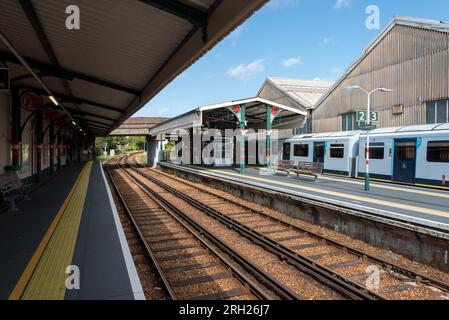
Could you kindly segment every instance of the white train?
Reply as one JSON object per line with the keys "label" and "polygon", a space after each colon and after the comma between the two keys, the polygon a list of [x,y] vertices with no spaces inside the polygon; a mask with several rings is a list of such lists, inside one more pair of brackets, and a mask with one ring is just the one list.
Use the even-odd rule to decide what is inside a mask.
{"label": "white train", "polygon": [[[380,128],[369,132],[370,142],[370,174],[372,178],[376,179],[409,184],[442,186],[449,187],[449,145],[449,123],[390,128]],[[285,141],[283,148],[283,160],[292,160],[296,163],[300,161],[317,162],[324,163],[325,173],[337,174],[352,177],[363,177],[365,173],[365,164],[366,132],[358,131],[344,132],[313,134],[297,136]]]}

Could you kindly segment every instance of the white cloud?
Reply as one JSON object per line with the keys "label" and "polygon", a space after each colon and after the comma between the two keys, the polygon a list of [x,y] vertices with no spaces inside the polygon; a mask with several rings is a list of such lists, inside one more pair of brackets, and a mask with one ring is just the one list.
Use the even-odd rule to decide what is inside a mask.
{"label": "white cloud", "polygon": [[293,57],[282,61],[282,65],[285,67],[291,67],[293,66],[301,63],[301,59],[298,55],[298,57]]}
{"label": "white cloud", "polygon": [[231,47],[236,47],[244,32],[246,32],[247,26],[246,24],[242,24],[229,35],[228,38],[231,42]]}
{"label": "white cloud", "polygon": [[233,67],[228,71],[228,75],[232,77],[237,77],[243,79],[247,79],[251,77],[254,73],[259,73],[264,71],[265,69],[264,59],[258,59],[248,64],[240,64],[239,66]]}
{"label": "white cloud", "polygon": [[345,7],[349,7],[350,5],[350,0],[337,0],[335,6],[335,8],[339,9]]}
{"label": "white cloud", "polygon": [[273,8],[290,7],[295,7],[299,2],[299,0],[270,0],[271,1],[267,5]]}
{"label": "white cloud", "polygon": [[333,41],[333,39],[326,37],[324,38],[323,38],[321,43],[325,45],[328,44],[332,43]]}

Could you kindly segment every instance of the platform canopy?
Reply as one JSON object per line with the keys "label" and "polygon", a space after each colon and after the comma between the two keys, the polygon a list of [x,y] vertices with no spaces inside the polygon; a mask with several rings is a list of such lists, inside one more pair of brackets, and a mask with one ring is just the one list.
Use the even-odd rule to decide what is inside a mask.
{"label": "platform canopy", "polygon": [[[143,106],[179,74],[191,65],[264,4],[268,0],[247,0],[243,1],[225,0],[125,0],[115,1],[97,0],[0,0],[0,29],[2,33],[56,97],[67,109],[86,132],[96,135],[106,135]],[[10,71],[12,89],[32,89],[46,97],[48,95],[23,67],[10,48],[0,42],[0,67],[6,66]],[[80,12],[80,30],[70,30],[66,27],[67,7],[77,5]]]}
{"label": "platform canopy", "polygon": [[[155,126],[149,130],[151,136],[156,136],[162,134],[173,132],[177,130],[194,128],[225,129],[234,129],[241,128],[240,122],[235,115],[235,107],[245,107],[246,129],[265,129],[270,126],[273,129],[289,129],[303,126],[307,117],[307,112],[258,97],[231,101],[223,103],[200,107],[177,117]],[[271,107],[276,113],[276,117],[271,125],[267,127],[267,107]]]}
{"label": "platform canopy", "polygon": [[110,133],[109,136],[147,136],[149,132],[149,129],[165,121],[169,120],[169,118],[157,117],[131,117],[124,122],[121,126]]}

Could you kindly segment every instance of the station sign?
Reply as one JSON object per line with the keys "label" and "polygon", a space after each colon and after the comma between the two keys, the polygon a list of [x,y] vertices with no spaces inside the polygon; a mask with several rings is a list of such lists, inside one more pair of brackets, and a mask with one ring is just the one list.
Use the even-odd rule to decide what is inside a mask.
{"label": "station sign", "polygon": [[38,94],[34,92],[30,91],[26,91],[21,94],[20,97],[21,106],[25,109],[29,111],[33,111],[41,107],[43,102],[42,101],[42,97]]}
{"label": "station sign", "polygon": [[[359,122],[367,122],[368,120],[368,112],[366,111],[357,111],[356,116],[356,121]],[[375,111],[371,111],[369,117],[370,115],[370,122],[380,122],[379,113]]]}
{"label": "station sign", "polygon": [[361,130],[366,131],[371,131],[377,129],[377,125],[369,124],[371,125],[364,124],[366,125],[362,125],[358,128]]}
{"label": "station sign", "polygon": [[9,69],[5,68],[0,68],[0,91],[6,91],[10,90],[10,84]]}

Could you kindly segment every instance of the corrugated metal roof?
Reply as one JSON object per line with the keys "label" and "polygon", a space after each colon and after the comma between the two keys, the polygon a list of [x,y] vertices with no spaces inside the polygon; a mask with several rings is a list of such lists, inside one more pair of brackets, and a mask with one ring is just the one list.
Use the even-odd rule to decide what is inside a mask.
{"label": "corrugated metal roof", "polygon": [[[212,113],[215,111],[230,108],[234,106],[245,105],[246,109],[247,123],[247,127],[251,127],[255,125],[254,122],[264,121],[266,114],[265,106],[268,105],[278,108],[281,112],[280,113],[282,116],[277,117],[278,123],[274,124],[280,130],[287,126],[296,121],[305,121],[307,113],[303,111],[271,101],[258,97],[236,100],[205,106],[200,107],[166,121],[154,127],[150,130],[150,134],[154,136],[162,133],[166,133],[182,129],[203,126],[203,115]],[[294,119],[292,121],[282,122],[285,117]]]}
{"label": "corrugated metal roof", "polygon": [[338,138],[350,138],[355,137],[362,133],[362,131],[358,130],[360,131],[355,131],[335,132],[320,133],[312,134],[306,134],[295,136],[287,140],[290,141],[309,139],[317,139]]}
{"label": "corrugated metal roof", "polygon": [[447,124],[428,124],[422,125],[406,126],[398,127],[380,128],[370,131],[369,135],[389,134],[394,133],[417,132],[427,132],[432,131],[445,130],[449,129],[449,123],[445,123]]}
{"label": "corrugated metal roof", "polygon": [[404,26],[432,31],[449,32],[449,22],[437,20],[415,18],[409,17],[396,16],[389,24],[368,46],[362,53],[362,55],[353,63],[348,67],[344,73],[320,99],[316,103],[313,108],[318,108],[321,104],[347,77],[364,59],[390,32],[394,27],[399,25]]}
{"label": "corrugated metal roof", "polygon": [[[150,100],[172,80],[209,50],[224,37],[264,4],[267,0],[244,1],[240,2],[215,0],[180,0],[181,6],[169,1],[159,3],[131,0],[112,1],[68,0],[47,0],[21,1],[0,0],[0,30],[35,71],[43,71],[46,75],[43,79],[54,95],[70,107],[74,101],[84,99],[78,110],[114,118],[113,125],[103,131],[108,132],[117,126]],[[80,10],[80,30],[70,30],[66,29],[66,8],[70,5],[77,5]],[[0,60],[5,60],[10,68],[12,77],[23,74],[15,57],[0,43]],[[35,81],[27,79],[13,84],[41,89]],[[207,35],[202,31],[207,22]],[[112,110],[119,109],[122,113]]]}
{"label": "corrugated metal roof", "polygon": [[296,79],[288,78],[272,77],[268,77],[259,92],[259,95],[265,85],[265,83],[269,83],[288,96],[305,108],[312,108],[315,104],[327,90],[331,87],[332,83],[331,81],[321,80],[312,80]]}

